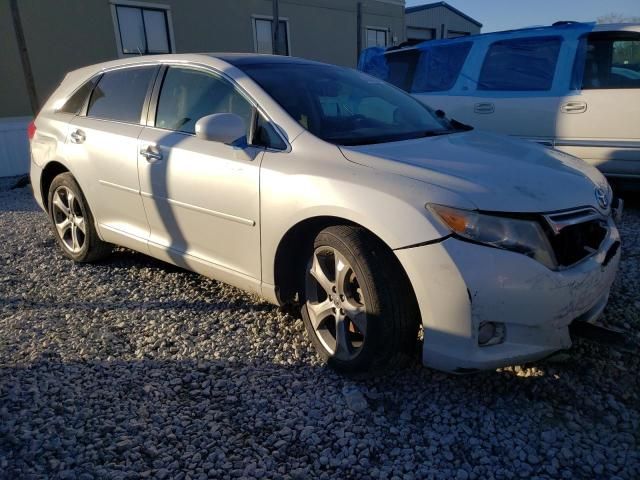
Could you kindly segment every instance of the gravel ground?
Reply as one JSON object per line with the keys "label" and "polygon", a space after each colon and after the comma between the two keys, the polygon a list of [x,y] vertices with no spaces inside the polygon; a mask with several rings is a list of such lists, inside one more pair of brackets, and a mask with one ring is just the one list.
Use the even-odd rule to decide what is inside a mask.
{"label": "gravel ground", "polygon": [[[533,478],[640,479],[640,418],[639,357],[634,353],[579,341],[567,354],[543,362],[463,377],[446,375],[415,365],[392,376],[363,381],[347,380],[322,366],[307,341],[301,320],[233,288],[122,249],[109,260],[97,265],[74,265],[59,254],[44,214],[37,209],[28,188],[8,191],[6,180],[0,187],[0,478],[180,478],[377,478],[490,479]],[[624,241],[623,262],[604,321],[626,331],[637,344],[640,339],[640,207],[628,209],[622,227]]]}

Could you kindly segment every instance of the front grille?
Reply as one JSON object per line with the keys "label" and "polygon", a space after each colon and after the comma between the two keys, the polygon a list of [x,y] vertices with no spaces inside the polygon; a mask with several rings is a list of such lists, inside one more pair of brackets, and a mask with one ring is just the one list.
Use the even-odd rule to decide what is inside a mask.
{"label": "front grille", "polygon": [[607,234],[606,222],[599,220],[589,220],[591,221],[564,226],[557,234],[553,232],[549,232],[549,239],[557,260],[559,266],[566,267],[572,265],[597,251],[605,238]]}
{"label": "front grille", "polygon": [[596,252],[600,247],[607,234],[607,221],[599,212],[592,208],[583,208],[576,210],[544,215],[548,227],[547,235],[555,255],[559,267],[568,267]]}

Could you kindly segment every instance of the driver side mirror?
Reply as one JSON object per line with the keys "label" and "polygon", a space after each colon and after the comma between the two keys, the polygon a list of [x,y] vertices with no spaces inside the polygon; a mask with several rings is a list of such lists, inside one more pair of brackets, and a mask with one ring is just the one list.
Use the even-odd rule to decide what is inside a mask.
{"label": "driver side mirror", "polygon": [[196,137],[205,140],[218,142],[230,145],[245,137],[247,128],[243,119],[238,115],[231,113],[219,113],[202,117],[195,123],[195,131]]}

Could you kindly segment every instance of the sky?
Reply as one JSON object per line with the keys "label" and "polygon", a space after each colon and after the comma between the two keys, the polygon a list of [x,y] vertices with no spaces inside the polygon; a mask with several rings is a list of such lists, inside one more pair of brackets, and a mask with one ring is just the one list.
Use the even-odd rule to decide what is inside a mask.
{"label": "sky", "polygon": [[[549,25],[559,20],[594,21],[599,17],[612,13],[617,13],[632,17],[640,17],[640,0],[446,0],[450,5],[460,10],[483,24],[482,33],[508,29],[519,28],[536,25]],[[406,7],[432,3],[436,0],[406,0]]]}

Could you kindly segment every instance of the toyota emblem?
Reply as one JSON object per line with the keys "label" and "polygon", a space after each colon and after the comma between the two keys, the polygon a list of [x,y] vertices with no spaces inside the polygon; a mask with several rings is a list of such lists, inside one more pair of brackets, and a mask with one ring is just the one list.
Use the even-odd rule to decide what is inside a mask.
{"label": "toyota emblem", "polygon": [[598,202],[598,203],[602,209],[606,209],[607,208],[609,204],[607,192],[605,189],[601,188],[596,188],[595,192],[595,196]]}

